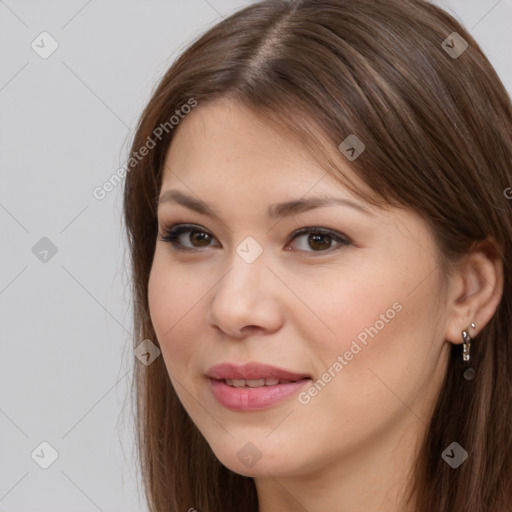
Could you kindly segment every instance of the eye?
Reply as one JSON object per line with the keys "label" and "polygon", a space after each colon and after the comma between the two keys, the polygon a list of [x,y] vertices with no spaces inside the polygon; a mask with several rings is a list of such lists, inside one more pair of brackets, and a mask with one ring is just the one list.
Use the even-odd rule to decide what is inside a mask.
{"label": "eye", "polygon": [[[291,242],[303,238],[302,243],[299,244],[299,252],[329,252],[351,244],[348,238],[336,232],[324,228],[312,227],[302,228],[293,234]],[[164,242],[171,243],[176,250],[187,251],[193,251],[202,247],[213,247],[209,244],[216,238],[199,226],[183,224],[179,224],[174,226],[163,228],[163,234],[159,234],[159,239]],[[307,247],[314,249],[311,251]]]}
{"label": "eye", "polygon": [[[200,226],[182,224],[163,229],[164,234],[159,235],[160,240],[172,244],[176,249],[183,250],[193,250],[202,247],[208,247],[210,241],[215,238],[208,232],[203,230]],[[193,245],[190,245],[183,244],[183,240],[186,240]],[[189,236],[182,236],[186,234]]]}
{"label": "eye", "polygon": [[[306,252],[329,252],[333,249],[337,249],[351,244],[347,237],[327,229],[314,227],[312,228],[303,228],[293,234],[292,241],[303,238],[303,242],[299,246],[299,250]],[[339,245],[333,247],[333,242],[335,242]],[[307,250],[307,247],[313,248],[313,251]]]}

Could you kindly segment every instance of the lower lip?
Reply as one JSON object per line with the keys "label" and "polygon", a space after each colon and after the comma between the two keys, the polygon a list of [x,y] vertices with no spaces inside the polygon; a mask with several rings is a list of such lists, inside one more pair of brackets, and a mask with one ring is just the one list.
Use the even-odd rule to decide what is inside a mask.
{"label": "lower lip", "polygon": [[294,382],[279,384],[272,386],[265,386],[254,388],[247,387],[237,388],[228,385],[223,381],[210,379],[211,388],[214,395],[221,405],[229,409],[237,411],[254,411],[268,408],[284,400],[294,394],[307,383],[312,379],[304,379]]}

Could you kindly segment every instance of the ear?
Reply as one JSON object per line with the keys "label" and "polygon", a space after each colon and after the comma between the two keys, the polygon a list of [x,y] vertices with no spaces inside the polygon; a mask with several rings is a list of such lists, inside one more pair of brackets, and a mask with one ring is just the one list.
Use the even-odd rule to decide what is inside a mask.
{"label": "ear", "polygon": [[[470,253],[468,253],[458,265],[456,270],[451,277],[451,282],[447,298],[448,317],[445,338],[453,343],[462,344],[462,330],[467,329],[471,337],[475,337],[491,319],[499,304],[503,291],[503,263],[494,243],[488,241],[484,241],[476,244]],[[470,327],[471,323],[475,323],[475,330]]]}

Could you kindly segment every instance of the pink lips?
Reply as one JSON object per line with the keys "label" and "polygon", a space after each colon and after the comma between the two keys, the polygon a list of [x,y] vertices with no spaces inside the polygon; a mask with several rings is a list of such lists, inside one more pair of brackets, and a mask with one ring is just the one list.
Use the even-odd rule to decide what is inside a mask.
{"label": "pink lips", "polygon": [[[308,374],[300,374],[261,363],[251,362],[243,365],[239,365],[228,363],[223,363],[210,368],[206,373],[209,378],[212,392],[221,405],[229,409],[239,411],[253,411],[267,408],[284,400],[295,393],[311,379]],[[270,378],[288,381],[269,386],[264,385],[260,387],[234,387],[226,383],[225,379],[237,379],[254,380]]]}

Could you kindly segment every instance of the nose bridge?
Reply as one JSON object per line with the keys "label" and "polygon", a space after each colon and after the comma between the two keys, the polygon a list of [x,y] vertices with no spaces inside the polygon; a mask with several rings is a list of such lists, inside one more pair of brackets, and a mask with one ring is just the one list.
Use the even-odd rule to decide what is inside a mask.
{"label": "nose bridge", "polygon": [[272,278],[272,274],[266,267],[268,262],[262,247],[253,237],[248,237],[240,243],[235,248],[229,259],[229,269],[222,279],[218,282],[210,307],[210,321],[224,331],[238,337],[245,326],[254,326],[270,330],[277,328],[280,324],[279,308],[271,296],[272,291],[276,288],[269,285],[268,280]]}
{"label": "nose bridge", "polygon": [[[263,245],[258,242],[253,236],[247,236],[235,247],[230,259],[230,270],[225,278],[227,287],[232,292],[238,293],[241,292],[249,292],[248,295],[251,295],[251,290],[246,288],[254,287],[262,284],[265,278],[264,274],[269,271],[265,268],[266,262]],[[256,291],[252,289],[252,294]]]}

